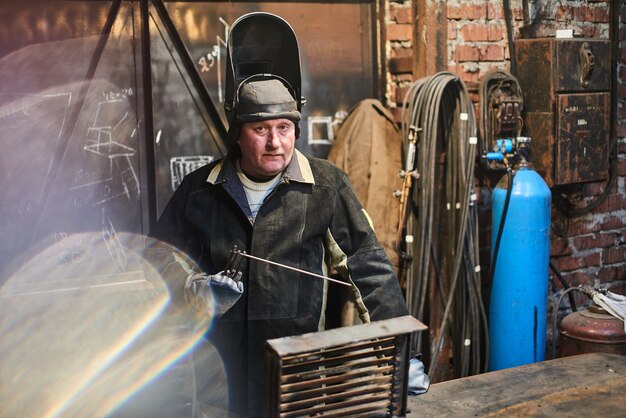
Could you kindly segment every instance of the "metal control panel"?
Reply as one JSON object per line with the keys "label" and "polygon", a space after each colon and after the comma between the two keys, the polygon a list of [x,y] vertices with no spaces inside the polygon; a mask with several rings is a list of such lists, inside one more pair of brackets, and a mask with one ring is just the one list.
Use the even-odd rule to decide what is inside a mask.
{"label": "metal control panel", "polygon": [[517,78],[522,88],[524,101],[524,120],[526,134],[534,139],[532,160],[536,169],[550,186],[554,186],[605,180],[608,175],[608,165],[610,122],[610,42],[603,39],[568,39],[543,38],[539,39],[524,39],[516,41]]}

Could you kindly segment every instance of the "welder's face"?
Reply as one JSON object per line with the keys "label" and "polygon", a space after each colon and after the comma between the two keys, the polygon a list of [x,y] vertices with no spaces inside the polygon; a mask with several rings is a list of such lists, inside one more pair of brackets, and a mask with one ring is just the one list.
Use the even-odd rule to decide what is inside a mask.
{"label": "welder's face", "polygon": [[288,119],[273,119],[259,122],[250,122],[243,124],[237,143],[240,147],[242,156],[240,162],[242,170],[250,177],[261,179],[269,179],[284,170],[291,160],[293,155],[295,140],[295,123]]}

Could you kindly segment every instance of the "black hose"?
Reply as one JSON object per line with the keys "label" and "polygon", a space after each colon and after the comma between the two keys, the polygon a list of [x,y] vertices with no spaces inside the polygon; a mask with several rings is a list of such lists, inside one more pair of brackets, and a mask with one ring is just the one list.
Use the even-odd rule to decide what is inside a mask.
{"label": "black hose", "polygon": [[494,243],[494,249],[490,265],[490,278],[489,282],[492,286],[494,278],[497,259],[501,240],[506,218],[508,212],[508,208],[512,192],[514,176],[511,169],[509,167],[507,170],[507,178],[508,182],[506,195],[502,213],[496,239]]}
{"label": "black hose", "polygon": [[[420,177],[412,184],[410,211],[407,215],[406,229],[414,238],[413,245],[407,247],[413,260],[407,275],[407,304],[412,315],[419,319],[424,317],[426,304],[438,304],[442,299],[444,310],[436,342],[431,342],[430,374],[432,379],[444,338],[451,338],[456,372],[460,377],[481,372],[481,360],[486,357],[482,350],[487,346],[488,332],[480,332],[487,329],[483,301],[480,297],[479,251],[477,227],[477,211],[473,205],[474,177],[473,173],[477,146],[475,117],[472,103],[462,80],[449,72],[443,72],[418,80],[411,85],[404,100],[402,126],[405,150],[408,146],[411,129],[420,129],[416,146],[415,167]],[[421,348],[421,333],[414,342],[414,349]],[[437,324],[431,324],[431,329],[436,330]]]}

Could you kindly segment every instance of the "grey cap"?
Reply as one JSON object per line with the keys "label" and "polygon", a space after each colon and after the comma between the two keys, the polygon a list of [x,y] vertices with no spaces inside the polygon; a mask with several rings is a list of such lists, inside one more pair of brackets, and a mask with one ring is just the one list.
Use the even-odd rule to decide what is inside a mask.
{"label": "grey cap", "polygon": [[298,110],[297,101],[292,93],[284,82],[276,78],[262,78],[243,82],[239,89],[234,107],[235,119],[242,123],[284,118],[291,120],[296,123],[301,120],[301,114]]}

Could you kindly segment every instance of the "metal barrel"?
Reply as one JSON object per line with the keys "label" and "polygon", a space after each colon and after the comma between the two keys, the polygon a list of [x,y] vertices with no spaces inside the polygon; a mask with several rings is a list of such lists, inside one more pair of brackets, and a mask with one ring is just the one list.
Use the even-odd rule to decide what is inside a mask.
{"label": "metal barrel", "polygon": [[559,356],[561,357],[593,352],[612,353],[626,355],[626,333],[624,329],[623,321],[611,315],[595,304],[583,310],[569,314],[561,322],[561,329],[559,351]]}

